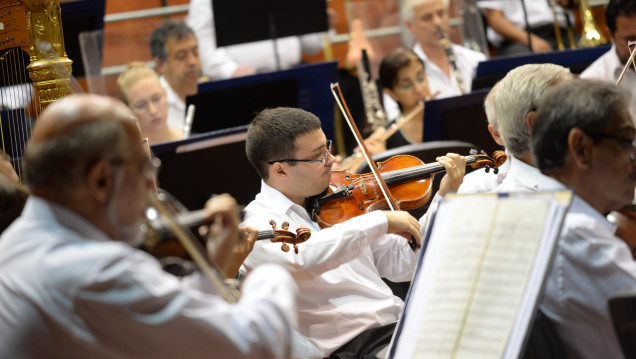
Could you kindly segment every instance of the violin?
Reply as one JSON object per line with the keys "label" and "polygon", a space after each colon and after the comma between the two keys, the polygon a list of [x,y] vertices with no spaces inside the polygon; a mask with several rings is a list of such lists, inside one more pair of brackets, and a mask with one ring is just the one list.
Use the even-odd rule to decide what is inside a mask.
{"label": "violin", "polygon": [[[210,224],[206,217],[204,210],[200,210],[189,212],[168,193],[160,191],[156,200],[146,210],[145,221],[142,225],[142,230],[145,235],[144,240],[140,248],[157,258],[165,271],[180,277],[190,274],[201,264],[195,266],[193,261],[197,261],[195,257],[202,257],[198,261],[207,259],[206,246],[209,237],[197,230],[203,225]],[[276,243],[281,243],[281,250],[288,253],[292,244],[296,253],[298,253],[298,244],[307,241],[311,235],[310,229],[299,227],[295,233],[289,231],[289,224],[284,222],[281,229],[276,229],[276,221],[270,220],[271,230],[259,231],[257,240],[269,240]],[[185,245],[177,232],[181,232],[189,238],[190,245]],[[170,212],[165,207],[161,212],[157,206],[170,207]],[[213,263],[209,263],[215,271],[220,272]],[[164,214],[168,212],[169,218]],[[161,202],[167,202],[168,206]]]}
{"label": "violin", "polygon": [[[308,198],[308,209],[313,219],[323,228],[329,227],[360,215],[376,210],[384,209],[388,207],[387,201],[378,187],[377,180],[370,174],[352,174],[345,170],[332,172],[330,185],[326,192],[315,197]],[[380,174],[398,203],[400,209],[404,210],[415,209],[427,203],[430,198],[433,175],[445,171],[445,167],[437,162],[426,164],[418,158],[410,155],[397,155],[377,164]],[[485,154],[472,150],[470,155],[465,157],[467,166],[475,168],[485,167],[487,172],[492,168],[494,173],[498,173],[498,167],[506,161],[506,154],[502,151],[496,151],[491,158]]]}
{"label": "violin", "polygon": [[[147,221],[145,225],[146,236],[142,248],[157,258],[163,258],[173,256],[187,258],[187,254],[184,249],[176,240],[165,219],[155,217],[152,213],[152,208],[147,209]],[[269,240],[274,243],[281,243],[281,250],[287,253],[290,249],[289,245],[293,245],[295,254],[298,253],[298,244],[307,241],[311,235],[311,230],[300,226],[295,233],[289,231],[289,222],[283,222],[280,229],[276,229],[277,225],[275,221],[270,220],[269,223],[273,230],[259,231],[257,240]],[[197,228],[203,225],[208,224],[205,220],[204,210],[198,210],[190,212],[182,213],[175,216],[175,219],[179,224],[188,228],[195,234]],[[199,237],[200,243],[205,240]]]}

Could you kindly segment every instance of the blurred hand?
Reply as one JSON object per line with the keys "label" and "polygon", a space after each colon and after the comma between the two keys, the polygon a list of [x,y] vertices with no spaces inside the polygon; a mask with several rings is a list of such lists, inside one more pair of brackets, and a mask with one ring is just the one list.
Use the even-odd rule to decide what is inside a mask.
{"label": "blurred hand", "polygon": [[440,182],[440,186],[438,193],[442,196],[449,192],[456,192],[463,180],[466,170],[466,163],[464,157],[453,153],[449,153],[445,156],[438,157],[436,160],[445,167],[446,173]]}
{"label": "blurred hand", "polygon": [[410,241],[412,237],[417,241],[418,245],[421,245],[421,239],[420,226],[418,220],[405,211],[383,211],[388,221],[388,226],[387,233],[397,234],[404,237]]}
{"label": "blurred hand", "polygon": [[531,38],[533,52],[538,53],[548,52],[553,51],[552,47],[551,46],[548,42],[541,38],[533,34],[532,33]]}
{"label": "blurred hand", "polygon": [[364,34],[363,21],[357,18],[352,21],[352,30],[350,34],[351,38],[345,60],[345,68],[355,68],[361,60],[362,55],[361,53],[363,49],[366,50],[370,63],[373,63],[375,56],[373,49]]}
{"label": "blurred hand", "polygon": [[[242,255],[246,250],[248,254],[253,247],[253,239],[251,244],[245,244],[247,234],[245,230],[239,229],[238,225],[240,222],[237,205],[235,199],[228,194],[221,194],[213,197],[206,202],[204,210],[206,220],[212,223],[204,231],[207,235],[207,240],[206,245],[209,259],[219,267],[227,277],[231,278],[235,277],[238,271],[236,267],[237,255]],[[242,264],[244,257],[239,259]]]}
{"label": "blurred hand", "polygon": [[[382,138],[385,133],[386,133],[386,129],[382,127],[378,127],[364,142],[366,147],[371,155],[377,154],[386,151],[386,142]],[[362,151],[357,146],[354,150],[355,153]]]}
{"label": "blurred hand", "polygon": [[249,66],[245,65],[241,65],[233,72],[232,77],[238,77],[251,75],[256,74],[256,70]]}
{"label": "blurred hand", "polygon": [[0,175],[2,175],[7,178],[7,179],[16,183],[19,183],[19,178],[13,167],[13,165],[11,164],[9,156],[3,153],[0,153]]}

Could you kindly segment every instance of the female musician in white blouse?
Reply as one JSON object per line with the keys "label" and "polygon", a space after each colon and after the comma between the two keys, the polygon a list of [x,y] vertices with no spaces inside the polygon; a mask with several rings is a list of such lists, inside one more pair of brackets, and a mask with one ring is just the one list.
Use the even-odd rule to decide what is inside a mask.
{"label": "female musician in white blouse", "polygon": [[137,119],[142,133],[142,137],[147,137],[150,144],[178,140],[183,138],[183,131],[177,130],[169,127],[167,123],[168,113],[168,104],[165,89],[160,85],[158,76],[155,71],[142,62],[133,62],[128,65],[126,70],[120,75],[117,81],[118,88],[123,102],[127,104]]}

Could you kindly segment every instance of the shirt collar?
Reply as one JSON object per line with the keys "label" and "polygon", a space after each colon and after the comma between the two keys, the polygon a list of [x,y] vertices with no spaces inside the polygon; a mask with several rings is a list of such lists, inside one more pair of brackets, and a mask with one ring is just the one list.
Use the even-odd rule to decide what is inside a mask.
{"label": "shirt collar", "polygon": [[256,196],[263,198],[267,202],[269,207],[274,211],[288,214],[293,211],[296,212],[306,212],[306,210],[292,201],[288,198],[282,193],[278,190],[270,186],[261,179],[261,192]]}
{"label": "shirt collar", "polygon": [[[606,217],[595,209],[584,200],[577,195],[575,190],[575,194],[573,197],[569,212],[574,213],[582,213],[595,219],[599,223],[600,223],[606,228],[613,233],[615,234],[616,226],[609,222]],[[564,184],[548,176],[543,175],[541,190],[556,190],[569,189]]]}
{"label": "shirt collar", "polygon": [[55,222],[64,227],[72,231],[77,233],[79,237],[102,241],[107,241],[111,240],[106,234],[81,215],[64,206],[44,199],[34,195],[30,195],[25,205],[22,216],[26,218],[30,217],[35,218],[39,221],[51,222]]}

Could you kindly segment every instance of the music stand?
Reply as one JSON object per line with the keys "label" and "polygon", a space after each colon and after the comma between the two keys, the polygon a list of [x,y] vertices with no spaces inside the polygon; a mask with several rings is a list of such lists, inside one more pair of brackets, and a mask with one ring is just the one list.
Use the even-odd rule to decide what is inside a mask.
{"label": "music stand", "polygon": [[423,141],[455,140],[468,142],[477,146],[479,150],[484,150],[489,154],[502,149],[499,145],[495,143],[487,128],[488,122],[483,106],[484,98],[487,96],[489,89],[482,89],[464,95],[433,100],[426,102],[424,117]]}
{"label": "music stand", "polygon": [[60,4],[61,8],[62,24],[64,32],[64,39],[66,52],[69,59],[73,60],[72,69],[72,74],[76,77],[85,77],[86,73],[82,59],[83,59],[80,47],[79,35],[81,32],[103,30],[104,26],[105,0],[75,0],[73,1],[65,1]]}
{"label": "music stand", "polygon": [[328,25],[325,0],[243,0],[221,1],[212,1],[212,5],[217,47],[226,46],[262,40],[272,39],[276,58],[277,69],[280,70],[280,61],[276,42],[276,38],[301,35],[311,33],[328,31]]}

